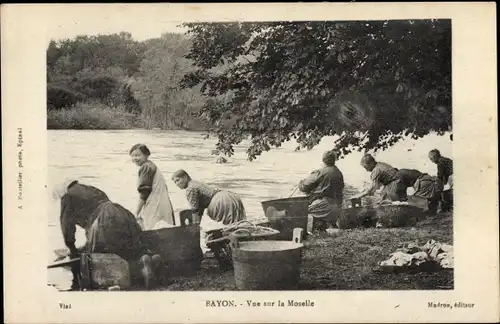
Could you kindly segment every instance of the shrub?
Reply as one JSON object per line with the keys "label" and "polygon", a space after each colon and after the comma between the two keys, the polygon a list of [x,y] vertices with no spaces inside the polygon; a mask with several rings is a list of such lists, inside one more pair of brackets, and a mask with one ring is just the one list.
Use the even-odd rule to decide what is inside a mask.
{"label": "shrub", "polygon": [[86,99],[97,99],[102,102],[106,102],[109,98],[118,88],[118,81],[112,77],[106,76],[93,76],[91,77],[87,77],[79,78],[72,84],[72,88],[86,96]]}
{"label": "shrub", "polygon": [[90,129],[95,130],[118,129],[125,129],[138,128],[142,125],[135,115],[127,112],[123,106],[115,107],[110,107],[100,103],[94,102],[77,103],[75,107],[71,109],[49,110],[47,118],[47,129]]}
{"label": "shrub", "polygon": [[83,99],[82,95],[78,93],[62,87],[49,85],[47,87],[47,109],[49,110],[67,108],[75,105],[75,104]]}

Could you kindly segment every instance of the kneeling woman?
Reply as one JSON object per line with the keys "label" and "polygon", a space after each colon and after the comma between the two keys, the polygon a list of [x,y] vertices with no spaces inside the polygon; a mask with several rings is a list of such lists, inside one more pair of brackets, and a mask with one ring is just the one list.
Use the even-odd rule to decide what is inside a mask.
{"label": "kneeling woman", "polygon": [[408,200],[407,195],[407,188],[400,178],[397,169],[386,163],[376,161],[373,156],[369,154],[365,154],[361,160],[361,166],[371,173],[370,177],[373,183],[359,194],[350,198],[362,198],[366,196],[373,196],[376,190],[382,187],[381,194],[382,200],[399,201],[403,202]]}
{"label": "kneeling woman", "polygon": [[246,219],[246,213],[241,199],[235,194],[231,192],[214,188],[195,180],[192,180],[188,173],[183,170],[178,170],[173,174],[172,179],[175,184],[181,189],[185,189],[187,198],[193,213],[193,222],[199,224],[205,210],[207,211],[207,215],[213,220],[221,223],[227,225]]}
{"label": "kneeling woman", "polygon": [[344,178],[342,173],[335,164],[337,157],[333,149],[324,153],[322,160],[324,164],[323,168],[313,171],[307,178],[300,181],[298,186],[299,190],[307,194],[309,199],[309,205],[308,210],[309,214],[308,231],[311,232],[314,230],[326,230],[329,225],[335,226],[337,220],[343,203]]}
{"label": "kneeling woman", "polygon": [[[112,202],[104,192],[92,186],[80,184],[75,180],[61,183],[54,191],[54,198],[61,199],[61,209],[60,220],[63,237],[71,258],[77,257],[79,253],[85,252],[90,253],[109,253],[116,254],[128,262],[132,269],[140,268],[140,272],[144,280],[146,288],[150,288],[154,281],[153,267],[159,256],[150,257],[145,246],[141,240],[141,229],[132,213],[120,205]],[[84,229],[86,236],[86,244],[81,248],[77,249],[75,245],[75,238],[76,224]],[[77,269],[73,269],[73,276],[78,275]],[[74,287],[76,279],[74,277]]]}
{"label": "kneeling woman", "polygon": [[427,200],[428,212],[432,214],[436,214],[438,209],[439,204],[444,185],[442,181],[438,178],[425,173],[421,173],[420,171],[412,169],[399,169],[398,173],[401,180],[407,187],[413,187],[415,191],[414,196],[422,198]]}

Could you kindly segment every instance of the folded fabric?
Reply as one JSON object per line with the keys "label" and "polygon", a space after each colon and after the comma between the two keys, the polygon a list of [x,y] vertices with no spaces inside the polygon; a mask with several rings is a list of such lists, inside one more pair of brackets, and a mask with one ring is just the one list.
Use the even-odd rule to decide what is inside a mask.
{"label": "folded fabric", "polygon": [[387,260],[380,262],[381,267],[382,266],[408,266],[412,264],[412,255],[398,251],[399,252],[392,253],[390,258]]}

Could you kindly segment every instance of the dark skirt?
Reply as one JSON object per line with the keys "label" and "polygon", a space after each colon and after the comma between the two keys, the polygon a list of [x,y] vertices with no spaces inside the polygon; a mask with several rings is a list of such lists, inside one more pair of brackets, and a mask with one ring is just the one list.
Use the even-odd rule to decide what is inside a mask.
{"label": "dark skirt", "polygon": [[422,198],[429,199],[435,199],[440,196],[443,189],[443,182],[436,177],[431,176],[427,174],[423,174],[423,175],[419,177],[416,181],[414,185],[415,192],[414,195]]}
{"label": "dark skirt", "polygon": [[87,252],[92,253],[113,253],[128,261],[138,260],[147,251],[141,239],[141,229],[132,213],[120,205],[112,202],[105,202],[98,206],[95,212],[95,220],[88,231],[87,238]]}
{"label": "dark skirt", "polygon": [[405,184],[400,180],[399,179],[392,182],[385,186],[384,187],[381,192],[381,197],[383,200],[398,201],[406,201],[408,200],[407,193],[407,188]]}

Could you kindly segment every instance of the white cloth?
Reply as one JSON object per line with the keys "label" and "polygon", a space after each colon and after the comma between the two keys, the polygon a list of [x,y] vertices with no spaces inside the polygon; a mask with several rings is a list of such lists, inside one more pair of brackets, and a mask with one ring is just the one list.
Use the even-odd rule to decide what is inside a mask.
{"label": "white cloth", "polygon": [[445,184],[445,189],[443,190],[449,190],[453,189],[453,175],[450,175],[448,179],[448,181],[446,185]]}
{"label": "white cloth", "polygon": [[[143,230],[151,230],[166,227],[164,222],[172,227],[175,224],[174,213],[165,179],[158,168],[153,180],[152,190],[147,199],[138,216],[138,217],[143,219]],[[164,221],[161,223],[157,225],[160,221]]]}
{"label": "white cloth", "polygon": [[52,191],[52,197],[54,200],[58,200],[62,198],[67,192],[68,191],[68,187],[72,182],[76,181],[76,179],[68,178],[60,182],[55,185]]}

